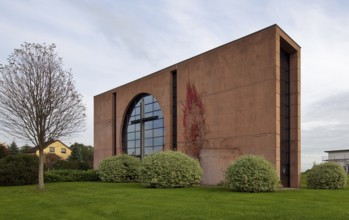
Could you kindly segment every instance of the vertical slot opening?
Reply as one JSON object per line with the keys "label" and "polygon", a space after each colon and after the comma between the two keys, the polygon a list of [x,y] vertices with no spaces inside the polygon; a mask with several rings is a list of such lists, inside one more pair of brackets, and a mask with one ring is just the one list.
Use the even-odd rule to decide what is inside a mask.
{"label": "vertical slot opening", "polygon": [[112,144],[113,148],[112,150],[112,154],[115,155],[117,154],[117,148],[116,150],[117,144],[117,138],[116,131],[117,133],[116,129],[117,123],[116,117],[117,119],[116,114],[116,102],[117,94],[115,93],[113,93],[113,136],[112,134],[113,139]]}
{"label": "vertical slot opening", "polygon": [[172,150],[177,150],[177,70],[173,70],[172,72],[171,70],[172,80]]}

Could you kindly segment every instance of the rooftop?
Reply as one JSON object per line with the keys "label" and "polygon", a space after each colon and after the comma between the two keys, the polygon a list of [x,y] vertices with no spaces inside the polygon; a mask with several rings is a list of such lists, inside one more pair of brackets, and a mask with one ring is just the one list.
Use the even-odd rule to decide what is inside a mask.
{"label": "rooftop", "polygon": [[343,149],[339,150],[333,150],[323,151],[327,153],[340,152],[349,152],[349,149]]}

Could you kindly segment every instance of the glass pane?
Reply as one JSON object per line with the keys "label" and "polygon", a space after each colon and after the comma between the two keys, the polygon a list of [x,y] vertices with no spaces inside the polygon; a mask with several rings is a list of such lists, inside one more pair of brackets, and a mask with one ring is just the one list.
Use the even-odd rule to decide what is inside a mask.
{"label": "glass pane", "polygon": [[145,155],[148,155],[153,153],[153,148],[151,147],[146,147],[145,150]]}
{"label": "glass pane", "polygon": [[134,116],[136,113],[134,109],[131,114],[131,116]]}
{"label": "glass pane", "polygon": [[164,134],[164,129],[162,128],[157,128],[159,129],[154,129],[154,137],[157,137],[165,135]]}
{"label": "glass pane", "polygon": [[157,146],[153,148],[155,149],[152,151],[156,152],[159,152],[163,150],[163,147],[161,146]]}
{"label": "glass pane", "polygon": [[142,132],[139,131],[135,133],[135,139],[140,139],[140,133]]}
{"label": "glass pane", "polygon": [[136,107],[134,111],[135,111],[135,114],[140,115],[140,107]]}
{"label": "glass pane", "polygon": [[163,118],[162,111],[160,110],[158,111],[154,111],[154,116],[158,116],[159,118]]}
{"label": "glass pane", "polygon": [[135,146],[135,141],[128,141],[127,143],[127,147],[128,149],[136,147]]}
{"label": "glass pane", "polygon": [[157,101],[156,103],[155,101],[154,106],[154,111],[159,110],[160,110],[160,107]]}
{"label": "glass pane", "polygon": [[144,108],[144,113],[152,112],[153,110],[153,104],[147,104],[149,105],[145,105]]}
{"label": "glass pane", "polygon": [[153,136],[153,130],[145,130],[145,138],[152,138]]}
{"label": "glass pane", "polygon": [[140,131],[140,123],[136,123],[138,124],[135,124],[135,131]]}
{"label": "glass pane", "polygon": [[135,155],[136,151],[135,153],[135,148],[128,148],[127,150],[127,154],[130,155]]}
{"label": "glass pane", "polygon": [[158,128],[163,127],[163,119],[157,119],[159,120],[155,120],[154,123],[154,128]]}
{"label": "glass pane", "polygon": [[152,129],[153,127],[153,121],[148,121],[144,123],[144,128],[147,129]]}
{"label": "glass pane", "polygon": [[137,157],[138,156],[140,155],[140,148],[136,148],[136,153],[135,151]]}
{"label": "glass pane", "polygon": [[148,112],[150,113],[145,113],[144,116],[144,118],[152,117],[153,116],[153,112]]}
{"label": "glass pane", "polygon": [[133,123],[132,125],[128,125],[127,130],[127,132],[134,132],[135,130],[135,126]]}
{"label": "glass pane", "polygon": [[135,138],[135,133],[133,132],[129,133],[128,132],[127,139],[130,140],[134,140]]}
{"label": "glass pane", "polygon": [[149,139],[145,139],[145,147],[153,146],[153,139],[151,138],[147,138]]}
{"label": "glass pane", "polygon": [[148,104],[152,102],[153,102],[153,96],[149,95],[145,97],[144,98],[144,104]]}
{"label": "glass pane", "polygon": [[140,148],[141,146],[140,147],[141,143],[140,145],[140,140],[136,140],[135,144],[136,142],[136,148]]}
{"label": "glass pane", "polygon": [[163,137],[157,137],[159,138],[154,138],[154,146],[160,146],[158,145],[162,146],[163,144]]}

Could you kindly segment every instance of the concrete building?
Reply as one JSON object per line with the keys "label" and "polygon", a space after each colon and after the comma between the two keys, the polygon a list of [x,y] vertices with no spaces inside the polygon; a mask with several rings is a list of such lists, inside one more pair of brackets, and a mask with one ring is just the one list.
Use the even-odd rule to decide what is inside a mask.
{"label": "concrete building", "polygon": [[186,95],[186,86],[188,82],[194,85],[201,97],[206,110],[205,119],[209,130],[206,141],[200,152],[200,162],[204,171],[202,183],[212,185],[219,183],[224,179],[224,170],[239,156],[245,154],[254,154],[263,156],[274,164],[285,187],[300,187],[300,181],[300,53],[302,48],[294,41],[277,25],[273,25],[264,29],[219,47],[196,56],[124,85],[105,92],[94,97],[94,167],[97,168],[101,160],[113,155],[125,153],[141,157],[157,151],[168,150],[184,151],[183,126],[183,105]]}
{"label": "concrete building", "polygon": [[328,155],[328,156],[323,157],[322,161],[334,162],[340,164],[345,170],[349,175],[349,149],[344,149],[342,150],[336,150],[324,151],[329,154]]}

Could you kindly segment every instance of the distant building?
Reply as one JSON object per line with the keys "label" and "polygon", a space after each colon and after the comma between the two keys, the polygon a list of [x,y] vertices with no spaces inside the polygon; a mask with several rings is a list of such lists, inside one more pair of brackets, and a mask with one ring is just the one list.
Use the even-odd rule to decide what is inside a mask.
{"label": "distant building", "polygon": [[[70,156],[72,151],[71,150],[70,148],[60,141],[59,140],[55,140],[47,143],[46,147],[44,149],[44,154],[55,154],[61,158],[65,160]],[[39,156],[39,152],[38,147],[34,147],[25,151],[25,153],[30,154],[34,154],[38,156]]]}
{"label": "distant building", "polygon": [[200,162],[204,172],[202,184],[214,185],[224,181],[224,173],[228,166],[241,155],[251,154],[263,156],[275,165],[278,174],[284,187],[300,187],[300,160],[301,156],[300,123],[300,75],[301,47],[294,41],[277,25],[273,25],[264,29],[158,71],[154,73],[129,83],[105,92],[94,97],[94,165],[96,169],[102,160],[113,155],[128,154],[142,158],[158,151],[174,150],[185,152],[185,134],[183,104],[186,100],[188,83],[195,86],[206,111],[205,122],[208,127],[207,141],[202,146],[199,153]]}
{"label": "distant building", "polygon": [[342,150],[336,150],[324,151],[329,154],[328,155],[328,156],[323,157],[323,161],[327,161],[334,162],[340,164],[344,168],[347,173],[349,173],[349,149],[344,149]]}

